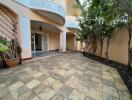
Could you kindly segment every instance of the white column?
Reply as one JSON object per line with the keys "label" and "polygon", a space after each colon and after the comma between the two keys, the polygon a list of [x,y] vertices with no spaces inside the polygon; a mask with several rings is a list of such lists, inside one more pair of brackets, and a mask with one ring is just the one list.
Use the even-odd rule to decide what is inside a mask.
{"label": "white column", "polygon": [[60,52],[66,52],[66,32],[60,32]]}
{"label": "white column", "polygon": [[32,57],[31,48],[31,30],[30,19],[26,16],[20,16],[19,19],[19,23],[20,29],[19,27],[20,31],[20,42],[21,40],[20,44],[21,42],[22,52],[22,58],[24,59],[31,58]]}
{"label": "white column", "polygon": [[78,47],[76,38],[77,34],[78,33],[75,33],[74,42],[74,50],[76,51]]}
{"label": "white column", "polygon": [[77,47],[76,35],[74,38],[74,51],[76,51]]}

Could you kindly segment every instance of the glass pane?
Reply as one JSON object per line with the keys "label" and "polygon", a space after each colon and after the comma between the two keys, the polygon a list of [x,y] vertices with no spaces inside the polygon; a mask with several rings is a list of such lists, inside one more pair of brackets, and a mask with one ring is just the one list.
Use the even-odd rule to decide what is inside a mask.
{"label": "glass pane", "polygon": [[34,43],[31,44],[32,51],[34,51]]}
{"label": "glass pane", "polygon": [[48,42],[48,38],[45,34],[43,37],[43,42]]}
{"label": "glass pane", "polygon": [[48,43],[43,43],[43,49],[44,51],[48,51]]}
{"label": "glass pane", "polygon": [[35,34],[35,41],[36,51],[42,51],[42,35],[40,34]]}
{"label": "glass pane", "polygon": [[31,42],[34,42],[34,34],[32,34],[31,37]]}

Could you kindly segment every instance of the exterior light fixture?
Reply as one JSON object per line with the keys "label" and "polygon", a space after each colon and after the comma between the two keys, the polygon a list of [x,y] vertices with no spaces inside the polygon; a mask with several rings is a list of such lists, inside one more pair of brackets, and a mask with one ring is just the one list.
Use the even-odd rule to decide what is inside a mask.
{"label": "exterior light fixture", "polygon": [[42,28],[42,25],[40,24],[39,29],[41,32]]}

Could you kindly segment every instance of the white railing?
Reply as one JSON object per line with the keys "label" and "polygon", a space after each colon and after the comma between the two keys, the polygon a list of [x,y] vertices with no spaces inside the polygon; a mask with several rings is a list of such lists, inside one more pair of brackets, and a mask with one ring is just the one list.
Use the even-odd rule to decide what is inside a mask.
{"label": "white railing", "polygon": [[65,9],[60,5],[56,3],[52,2],[54,1],[46,0],[14,0],[21,4],[32,9],[38,9],[52,12],[57,14],[63,17],[67,16],[66,15],[66,9]]}
{"label": "white railing", "polygon": [[80,27],[77,20],[75,16],[67,16],[66,19],[65,27],[70,28],[80,29]]}

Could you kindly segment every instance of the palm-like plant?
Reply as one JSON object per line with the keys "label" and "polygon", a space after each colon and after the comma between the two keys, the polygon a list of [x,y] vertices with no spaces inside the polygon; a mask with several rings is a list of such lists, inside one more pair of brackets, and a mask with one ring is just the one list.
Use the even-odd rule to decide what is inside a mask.
{"label": "palm-like plant", "polygon": [[9,50],[8,45],[9,45],[9,41],[5,38],[1,36],[0,37],[0,66],[3,66],[3,62],[6,51]]}

